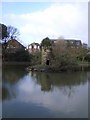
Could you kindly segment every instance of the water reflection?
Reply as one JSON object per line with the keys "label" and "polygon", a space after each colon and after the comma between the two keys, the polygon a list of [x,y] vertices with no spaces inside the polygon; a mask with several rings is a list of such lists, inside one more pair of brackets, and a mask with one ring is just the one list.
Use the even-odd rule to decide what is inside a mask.
{"label": "water reflection", "polygon": [[40,85],[41,89],[41,91],[47,92],[51,92],[55,90],[56,89],[58,89],[64,92],[62,93],[69,96],[69,97],[76,91],[73,89],[77,88],[74,86],[78,86],[86,83],[89,79],[89,73],[85,72],[81,72],[71,73],[73,74],[69,73],[43,73],[31,72],[27,73],[25,70],[25,68],[19,67],[19,69],[16,65],[16,67],[11,66],[7,67],[4,67],[3,70],[2,79],[3,77],[2,87],[3,91],[2,89],[3,94],[2,95],[2,99],[6,99],[7,97],[7,99],[12,98],[16,96],[14,90],[12,89],[15,85],[17,83],[21,85],[22,83],[25,87],[25,84],[23,84],[25,81],[25,79],[29,80],[27,79],[34,80],[31,82],[30,80],[28,84],[26,80],[26,84],[27,84],[26,86],[34,83],[38,85]]}
{"label": "water reflection", "polygon": [[41,73],[43,74],[39,73],[33,73],[33,78],[35,75],[36,79],[33,79],[37,81],[35,82],[41,86],[41,90],[44,91],[49,91],[53,89],[55,87],[61,88],[65,87],[69,87],[67,88],[71,89],[73,85],[74,87],[79,85],[84,84],[88,81],[87,73],[85,72],[78,72],[74,73],[70,74],[72,73],[58,73],[60,74],[56,73]]}
{"label": "water reflection", "polygon": [[85,71],[81,72],[69,73],[39,73],[31,72],[27,73],[25,70],[25,68],[22,68],[18,66],[19,67],[7,67],[3,68],[3,117],[28,117],[60,117],[64,118],[71,117],[87,117],[88,115],[88,86],[89,72]]}
{"label": "water reflection", "polygon": [[11,66],[13,65],[9,66],[3,66],[2,69],[2,99],[6,99],[7,98],[8,99],[12,97],[15,97],[15,94],[13,90],[12,89],[13,85],[15,85],[15,83],[16,83],[24,77],[27,73],[25,70],[25,67],[19,66],[21,67],[15,66]]}
{"label": "water reflection", "polygon": [[13,84],[19,80],[24,77],[27,72],[25,71],[25,67],[21,66],[17,67],[19,66],[15,66],[11,65],[12,66],[3,66],[2,69],[2,79],[5,81],[11,83],[9,84]]}

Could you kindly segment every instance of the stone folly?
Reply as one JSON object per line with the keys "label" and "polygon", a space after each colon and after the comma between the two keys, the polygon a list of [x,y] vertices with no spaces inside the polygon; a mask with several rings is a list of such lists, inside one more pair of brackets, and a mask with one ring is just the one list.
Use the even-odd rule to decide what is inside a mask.
{"label": "stone folly", "polygon": [[50,63],[50,58],[51,50],[48,48],[42,47],[42,53],[41,57],[42,55],[42,59],[41,63],[44,65],[49,65]]}

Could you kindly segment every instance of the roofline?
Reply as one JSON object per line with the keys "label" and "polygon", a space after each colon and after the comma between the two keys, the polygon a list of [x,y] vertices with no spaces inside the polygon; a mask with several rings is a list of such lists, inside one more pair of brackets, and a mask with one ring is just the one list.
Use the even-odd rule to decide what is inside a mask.
{"label": "roofline", "polygon": [[18,40],[14,39],[12,39],[7,42],[8,44],[8,42],[13,40],[17,42],[22,46],[25,48],[27,48],[25,46],[21,44]]}
{"label": "roofline", "polygon": [[67,40],[72,41],[70,40],[78,41],[82,41],[79,39],[80,40],[76,39],[49,39],[54,41],[61,40]]}

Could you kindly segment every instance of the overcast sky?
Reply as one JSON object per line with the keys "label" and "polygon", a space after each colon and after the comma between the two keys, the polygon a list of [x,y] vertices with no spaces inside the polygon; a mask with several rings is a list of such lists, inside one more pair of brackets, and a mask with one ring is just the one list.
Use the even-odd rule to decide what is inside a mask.
{"label": "overcast sky", "polygon": [[37,42],[40,43],[43,38],[47,37],[52,38],[56,38],[56,39],[61,36],[64,36],[64,38],[78,39],[82,40],[82,42],[88,43],[88,1],[86,0],[86,2],[83,0],[83,2],[79,0],[76,3],[72,1],[73,2],[64,2],[66,1],[60,2],[3,2],[2,5],[2,23],[7,24],[5,25],[10,25],[14,26],[18,28],[20,32],[20,40],[23,44],[27,46],[29,44],[33,42]]}

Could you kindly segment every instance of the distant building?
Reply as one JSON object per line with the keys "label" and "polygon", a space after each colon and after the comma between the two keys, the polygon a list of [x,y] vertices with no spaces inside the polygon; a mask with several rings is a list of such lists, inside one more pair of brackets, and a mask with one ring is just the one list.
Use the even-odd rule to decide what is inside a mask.
{"label": "distant building", "polygon": [[82,44],[83,48],[84,48],[88,49],[88,45],[85,43]]}
{"label": "distant building", "polygon": [[28,52],[33,54],[40,51],[40,44],[33,42],[35,43],[33,43],[29,45],[28,46]]}
{"label": "distant building", "polygon": [[81,40],[67,39],[50,39],[51,41],[52,46],[49,48],[42,47],[42,64],[47,64],[48,60],[50,64],[50,60],[51,60],[50,56],[52,52],[53,47],[57,44],[60,40],[65,42],[66,50],[68,46],[69,47],[73,49],[74,48],[78,48],[82,46],[82,44]]}
{"label": "distant building", "polygon": [[65,41],[67,42],[68,47],[72,46],[70,47],[76,47],[77,48],[81,46],[82,46],[82,44],[81,40],[70,40],[66,39]]}
{"label": "distant building", "polygon": [[59,41],[61,40],[65,42],[67,47],[71,47],[74,48],[72,47],[76,48],[74,47],[79,48],[77,47],[82,46],[82,44],[81,40],[69,39],[49,39],[51,40],[53,44],[55,44]]}

